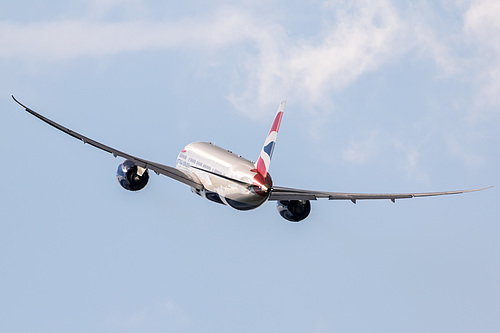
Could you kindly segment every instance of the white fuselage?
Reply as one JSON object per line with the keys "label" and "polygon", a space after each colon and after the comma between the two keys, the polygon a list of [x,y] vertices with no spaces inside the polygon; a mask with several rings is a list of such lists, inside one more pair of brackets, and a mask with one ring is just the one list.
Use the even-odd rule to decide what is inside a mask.
{"label": "white fuselage", "polygon": [[267,201],[272,187],[272,180],[269,174],[265,178],[257,172],[256,168],[254,163],[242,157],[208,142],[195,142],[186,146],[178,156],[176,167],[181,170],[190,174],[202,183],[203,189],[199,190],[192,188],[193,192],[209,200],[227,205],[239,210],[248,210],[256,208],[260,206]]}

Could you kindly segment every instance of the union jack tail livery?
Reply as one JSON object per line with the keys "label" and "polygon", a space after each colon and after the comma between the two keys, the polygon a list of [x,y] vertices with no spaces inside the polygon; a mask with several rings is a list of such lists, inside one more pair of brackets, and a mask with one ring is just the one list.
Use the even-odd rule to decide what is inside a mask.
{"label": "union jack tail livery", "polygon": [[265,178],[267,175],[269,168],[277,137],[283,114],[284,108],[285,108],[286,100],[283,100],[280,105],[269,133],[266,139],[257,162],[256,166],[257,172]]}

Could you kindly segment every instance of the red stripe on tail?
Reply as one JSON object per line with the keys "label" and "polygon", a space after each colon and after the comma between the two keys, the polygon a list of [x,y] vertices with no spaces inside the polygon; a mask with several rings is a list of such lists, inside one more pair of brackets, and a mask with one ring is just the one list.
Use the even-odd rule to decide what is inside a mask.
{"label": "red stripe on tail", "polygon": [[262,158],[260,156],[259,158],[256,167],[257,170],[259,174],[263,175],[263,176],[267,175],[267,170],[264,162]]}
{"label": "red stripe on tail", "polygon": [[283,114],[283,112],[279,112],[276,116],[273,123],[269,133],[273,132],[274,131],[278,132],[281,122]]}

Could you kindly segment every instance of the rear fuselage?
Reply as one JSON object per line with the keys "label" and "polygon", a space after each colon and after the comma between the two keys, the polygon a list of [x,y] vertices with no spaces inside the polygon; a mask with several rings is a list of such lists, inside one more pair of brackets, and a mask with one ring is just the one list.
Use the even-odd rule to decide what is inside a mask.
{"label": "rear fuselage", "polygon": [[249,210],[257,208],[268,200],[272,186],[272,180],[269,174],[264,178],[257,170],[254,163],[242,157],[208,142],[196,142],[188,145],[184,148],[178,156],[176,168],[189,173],[203,184],[203,189],[199,190],[192,188],[193,192],[209,200],[219,203],[227,205],[238,210]]}

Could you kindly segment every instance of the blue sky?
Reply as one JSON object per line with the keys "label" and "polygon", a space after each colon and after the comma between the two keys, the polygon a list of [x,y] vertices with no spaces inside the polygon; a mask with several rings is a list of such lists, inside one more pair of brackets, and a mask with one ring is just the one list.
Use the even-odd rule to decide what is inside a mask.
{"label": "blue sky", "polygon": [[301,224],[290,224],[280,217],[273,202],[251,212],[240,212],[199,199],[184,185],[154,174],[145,190],[131,194],[120,187],[114,174],[121,160],[85,145],[29,116],[10,99],[10,94],[39,112],[83,134],[126,152],[172,166],[179,151],[191,141],[210,141],[251,159],[256,159],[281,99],[288,100],[270,171],[276,185],[322,190],[356,192],[408,192],[453,190],[499,185],[500,103],[500,4],[496,1],[271,1],[190,1],[98,0],[94,1],[13,1],[2,4],[0,15],[0,147],[4,168],[0,216],[0,331],[5,332],[305,332],[443,332],[500,331],[499,189],[451,197],[375,202],[313,202],[311,216]]}

